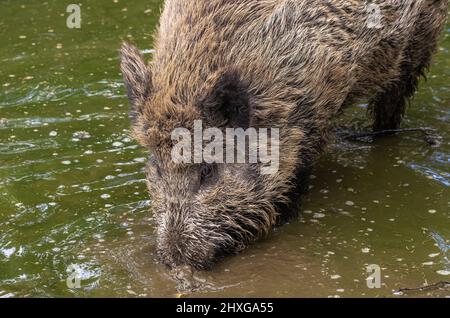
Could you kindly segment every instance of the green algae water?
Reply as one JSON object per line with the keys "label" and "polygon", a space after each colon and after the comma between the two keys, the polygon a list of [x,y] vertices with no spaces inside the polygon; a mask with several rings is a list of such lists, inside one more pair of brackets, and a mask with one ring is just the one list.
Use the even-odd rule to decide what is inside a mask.
{"label": "green algae water", "polygon": [[[360,297],[450,296],[450,289],[440,288],[396,294],[399,288],[413,288],[450,280],[450,92],[450,23],[443,36],[427,82],[422,81],[421,88],[409,109],[403,127],[434,127],[443,138],[440,147],[430,147],[419,133],[400,134],[374,140],[336,141],[314,169],[310,189],[304,199],[301,217],[275,231],[271,236],[238,255],[227,259],[208,272],[194,273],[195,289],[186,292],[178,279],[155,260],[155,236],[150,199],[147,195],[143,170],[148,154],[129,137],[128,105],[118,66],[117,50],[123,40],[131,41],[144,50],[147,59],[151,59],[152,35],[158,20],[162,1],[81,0],[81,29],[69,29],[66,24],[68,3],[61,1],[5,1],[0,3],[0,297],[172,297],[187,296]],[[342,121],[347,126],[361,126],[365,122],[365,104],[348,110]],[[380,286],[370,285],[368,267],[377,269]]]}

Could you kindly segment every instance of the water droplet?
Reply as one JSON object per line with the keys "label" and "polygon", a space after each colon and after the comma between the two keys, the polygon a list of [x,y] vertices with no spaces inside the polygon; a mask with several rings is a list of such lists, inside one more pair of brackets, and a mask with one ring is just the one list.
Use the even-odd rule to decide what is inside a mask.
{"label": "water droplet", "polygon": [[86,192],[90,192],[91,190],[91,188],[87,185],[86,185],[81,188],[82,190],[82,191]]}
{"label": "water droplet", "polygon": [[139,163],[144,163],[146,159],[147,158],[136,158],[132,160]]}
{"label": "water droplet", "polygon": [[90,139],[91,137],[90,133],[85,131],[78,131],[74,133],[73,132],[73,137],[74,139],[83,140]]}
{"label": "water droplet", "polygon": [[333,275],[329,277],[333,280],[336,280],[341,278],[341,276],[337,274]]}
{"label": "water droplet", "polygon": [[440,270],[436,272],[438,274],[443,276],[447,276],[450,275],[450,270]]}

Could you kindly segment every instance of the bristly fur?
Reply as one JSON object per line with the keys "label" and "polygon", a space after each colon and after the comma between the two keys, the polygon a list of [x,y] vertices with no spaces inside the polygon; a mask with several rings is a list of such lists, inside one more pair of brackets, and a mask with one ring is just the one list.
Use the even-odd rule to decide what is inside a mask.
{"label": "bristly fur", "polygon": [[[136,140],[149,149],[153,156],[148,166],[148,186],[157,223],[159,257],[169,267],[187,264],[199,269],[210,268],[221,256],[239,251],[268,233],[278,223],[289,216],[285,208],[292,206],[293,192],[307,181],[307,172],[330,140],[331,122],[346,107],[361,99],[369,100],[375,130],[397,128],[404,114],[406,102],[415,92],[419,79],[429,65],[447,16],[448,0],[373,0],[234,0],[166,0],[155,40],[155,52],[152,66],[147,66],[138,50],[125,43],[121,51],[121,66],[132,107],[132,129]],[[190,164],[178,165],[171,161],[171,131],[180,127],[191,129],[196,119],[202,119],[206,126],[231,127],[280,128],[280,169],[276,175],[260,174],[260,165],[242,164],[226,164],[218,165]],[[380,28],[368,28],[368,3],[378,4],[382,15]]]}

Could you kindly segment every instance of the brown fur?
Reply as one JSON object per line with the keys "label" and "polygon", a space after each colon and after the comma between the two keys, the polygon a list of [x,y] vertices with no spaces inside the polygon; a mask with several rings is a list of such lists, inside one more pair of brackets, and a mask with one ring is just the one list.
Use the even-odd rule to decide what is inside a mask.
{"label": "brown fur", "polygon": [[[156,38],[156,49],[152,66],[145,66],[142,57],[136,49],[126,43],[122,48],[122,69],[132,106],[133,133],[136,139],[151,151],[153,157],[148,167],[148,185],[158,226],[158,249],[161,260],[169,266],[187,264],[197,268],[208,268],[222,255],[239,251],[268,233],[285,215],[281,207],[291,205],[291,196],[296,185],[305,183],[307,172],[330,138],[331,122],[344,108],[359,99],[370,99],[375,129],[396,128],[404,113],[406,99],[413,95],[419,78],[429,64],[447,13],[448,0],[376,0],[383,14],[382,29],[367,28],[367,0],[166,0]],[[171,159],[171,131],[179,127],[192,128],[195,119],[202,119],[208,126],[280,128],[280,171],[273,175],[261,175],[259,165],[242,164],[204,165],[175,165]]]}

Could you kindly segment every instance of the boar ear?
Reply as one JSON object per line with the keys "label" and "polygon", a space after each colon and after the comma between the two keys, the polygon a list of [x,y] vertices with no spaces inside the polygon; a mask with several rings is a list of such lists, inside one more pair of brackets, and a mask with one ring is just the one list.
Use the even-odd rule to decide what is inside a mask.
{"label": "boar ear", "polygon": [[210,125],[216,127],[248,128],[250,124],[250,109],[248,87],[241,77],[237,70],[231,69],[229,70],[221,70],[212,75],[205,83],[206,87],[203,91],[204,95],[200,102],[203,118]]}
{"label": "boar ear", "polygon": [[151,92],[151,73],[144,60],[143,56],[137,48],[127,43],[123,43],[120,52],[121,68],[127,93],[132,107],[130,114],[131,118],[134,124],[142,113],[145,102],[149,97]]}

